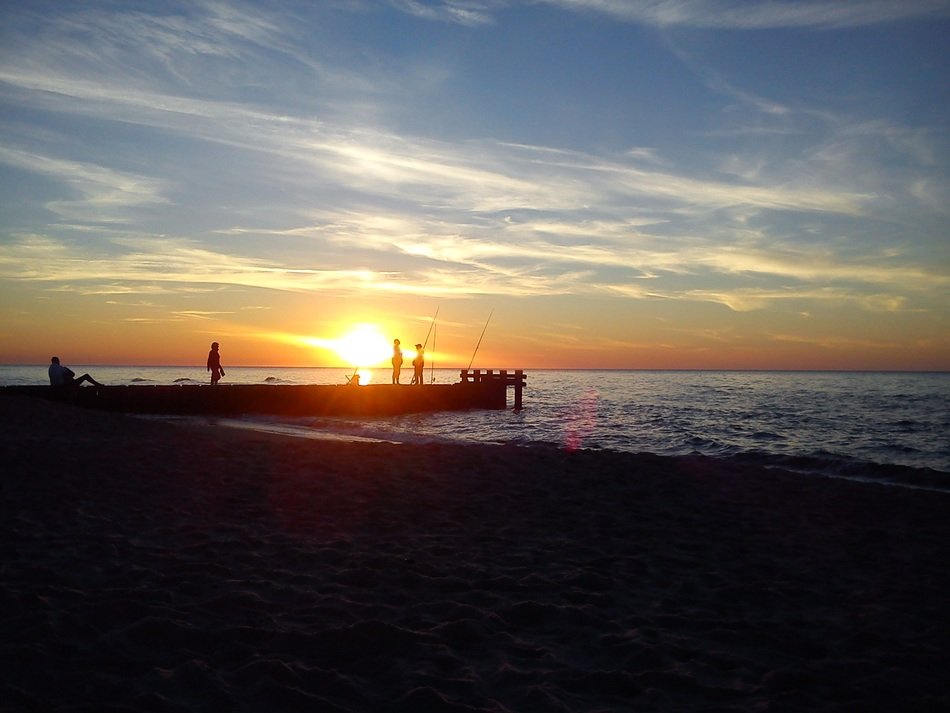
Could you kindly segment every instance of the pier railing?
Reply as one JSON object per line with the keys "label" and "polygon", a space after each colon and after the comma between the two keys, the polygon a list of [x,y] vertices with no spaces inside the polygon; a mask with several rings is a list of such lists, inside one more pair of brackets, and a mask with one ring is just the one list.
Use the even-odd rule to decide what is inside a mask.
{"label": "pier railing", "polygon": [[460,373],[461,384],[501,383],[506,387],[514,387],[514,410],[522,409],[523,391],[526,384],[526,376],[521,369],[511,371],[507,370],[498,370],[462,369]]}

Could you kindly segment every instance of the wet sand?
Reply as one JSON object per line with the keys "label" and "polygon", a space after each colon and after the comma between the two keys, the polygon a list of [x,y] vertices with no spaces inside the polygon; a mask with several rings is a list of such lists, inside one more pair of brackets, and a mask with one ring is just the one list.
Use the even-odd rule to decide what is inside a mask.
{"label": "wet sand", "polygon": [[479,446],[409,446],[296,439],[208,425],[183,427],[8,395],[0,408],[0,711],[585,711],[922,711],[950,709],[946,662],[950,649],[950,495],[802,476],[703,459]]}

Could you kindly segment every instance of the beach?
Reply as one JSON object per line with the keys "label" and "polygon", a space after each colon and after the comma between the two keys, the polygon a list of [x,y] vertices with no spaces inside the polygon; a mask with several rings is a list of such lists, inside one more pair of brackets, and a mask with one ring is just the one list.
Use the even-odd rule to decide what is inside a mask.
{"label": "beach", "polygon": [[794,474],[696,456],[671,457],[578,450],[481,445],[360,443],[292,438],[204,423],[181,424],[92,411],[11,395],[0,399],[0,711],[41,711],[931,711],[950,709],[950,688],[945,683],[950,634],[950,498],[944,493]]}

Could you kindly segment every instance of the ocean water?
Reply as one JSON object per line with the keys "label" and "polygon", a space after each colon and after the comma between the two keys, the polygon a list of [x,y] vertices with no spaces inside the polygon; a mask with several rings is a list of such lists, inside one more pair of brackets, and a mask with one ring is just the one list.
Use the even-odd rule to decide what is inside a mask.
{"label": "ocean water", "polygon": [[[247,417],[231,424],[301,436],[370,439],[415,443],[438,442],[480,442],[575,449],[604,449],[672,455],[698,454],[789,469],[798,472],[950,490],[950,373],[528,370],[523,410],[450,412],[371,418],[307,418]],[[130,367],[69,365],[78,375],[87,372],[105,384],[206,384],[204,367]],[[232,368],[222,383],[343,384],[352,372],[339,368]],[[0,385],[47,383],[45,365],[35,366],[0,366]],[[426,382],[451,383],[458,381],[458,369],[426,370]],[[372,381],[387,381],[388,370],[373,370]]]}

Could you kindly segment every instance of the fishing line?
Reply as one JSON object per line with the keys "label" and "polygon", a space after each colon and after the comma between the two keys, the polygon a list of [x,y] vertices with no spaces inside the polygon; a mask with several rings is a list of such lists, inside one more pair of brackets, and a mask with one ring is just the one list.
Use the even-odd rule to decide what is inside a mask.
{"label": "fishing line", "polygon": [[431,334],[437,318],[439,312],[440,306],[437,306],[436,311],[430,323],[430,327],[425,340],[423,344],[423,349],[425,349],[427,345],[429,337]]}
{"label": "fishing line", "polygon": [[471,360],[468,369],[470,370],[474,361],[475,355],[476,355],[483,338],[488,325],[493,314],[493,309],[492,309],[484,326],[480,337],[477,343]]}
{"label": "fishing line", "polygon": [[[434,383],[434,356],[430,362],[430,384]],[[433,332],[433,345],[432,354],[436,353],[437,325]]]}

